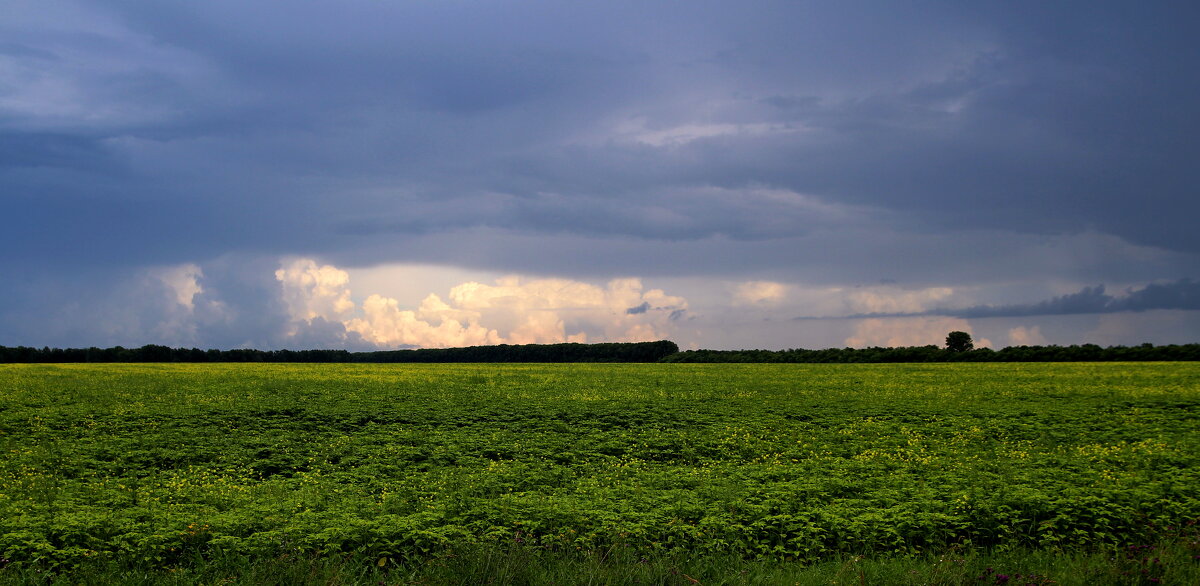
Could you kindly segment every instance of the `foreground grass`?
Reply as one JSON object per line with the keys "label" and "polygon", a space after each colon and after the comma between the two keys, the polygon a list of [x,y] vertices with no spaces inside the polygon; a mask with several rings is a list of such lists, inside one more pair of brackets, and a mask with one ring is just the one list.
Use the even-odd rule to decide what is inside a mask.
{"label": "foreground grass", "polygon": [[8,365],[0,367],[0,552],[0,578],[102,572],[81,582],[137,581],[137,567],[150,579],[271,581],[273,575],[329,581],[452,581],[457,576],[515,582],[573,581],[572,576],[599,576],[600,583],[681,579],[799,581],[809,572],[860,571],[863,578],[887,584],[903,572],[951,571],[943,552],[957,552],[965,575],[991,567],[1009,576],[1067,566],[1072,577],[1124,566],[1129,546],[1160,545],[1184,558],[1192,536],[1161,544],[1169,531],[1200,519],[1200,363],[1097,364],[761,365]]}
{"label": "foreground grass", "polygon": [[471,548],[418,561],[399,561],[390,558],[370,559],[354,555],[253,560],[238,556],[216,556],[166,568],[146,567],[122,568],[115,564],[94,563],[59,571],[33,567],[0,569],[0,584],[133,584],[156,585],[257,584],[270,585],[515,584],[764,585],[784,584],[841,585],[877,584],[892,585],[1098,585],[1200,584],[1200,542],[1194,532],[1155,544],[1094,552],[1035,550],[996,552],[951,550],[935,555],[875,558],[863,556],[842,557],[809,564],[793,562],[750,560],[731,555],[633,557],[610,551],[564,554],[529,548]]}

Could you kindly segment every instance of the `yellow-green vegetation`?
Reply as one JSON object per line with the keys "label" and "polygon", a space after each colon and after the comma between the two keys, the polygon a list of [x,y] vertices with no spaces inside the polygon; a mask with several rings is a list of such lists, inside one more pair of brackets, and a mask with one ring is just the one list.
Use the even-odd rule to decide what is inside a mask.
{"label": "yellow-green vegetation", "polygon": [[714,556],[813,563],[938,552],[1121,551],[1179,537],[1186,546],[1200,513],[1200,365],[1196,363],[1072,363],[1064,364],[869,364],[861,365],[681,364],[433,365],[411,364],[203,364],[1,365],[0,378],[0,573],[85,566],[94,560],[187,568],[208,559],[337,559],[345,554],[387,565],[412,566],[466,548],[515,548],[549,554],[617,555],[629,560]]}

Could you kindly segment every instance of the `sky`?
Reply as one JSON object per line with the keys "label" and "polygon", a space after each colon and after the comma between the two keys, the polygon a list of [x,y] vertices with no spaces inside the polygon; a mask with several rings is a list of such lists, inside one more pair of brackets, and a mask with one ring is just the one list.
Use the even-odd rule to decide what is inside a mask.
{"label": "sky", "polygon": [[323,0],[306,1],[6,0],[0,30],[0,345],[73,347],[158,344],[207,348],[345,348],[356,350],[485,344],[673,340],[685,348],[811,348],[942,344],[949,330],[968,331],[979,345],[1200,343],[1200,128],[1199,7],[1188,2],[631,2]]}

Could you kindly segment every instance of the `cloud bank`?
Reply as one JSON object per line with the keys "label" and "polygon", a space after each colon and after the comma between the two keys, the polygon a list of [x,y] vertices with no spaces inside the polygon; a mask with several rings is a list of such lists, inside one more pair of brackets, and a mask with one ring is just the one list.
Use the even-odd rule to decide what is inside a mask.
{"label": "cloud bank", "polygon": [[[971,299],[979,291],[946,287],[905,288],[893,283],[856,287],[821,287],[773,281],[658,280],[659,287],[647,287],[641,278],[590,282],[560,277],[488,275],[404,265],[347,269],[306,257],[240,258],[152,267],[122,272],[95,268],[76,272],[69,281],[51,272],[33,272],[0,292],[0,345],[135,346],[151,343],[188,347],[337,348],[360,350],[424,346],[438,347],[480,344],[624,341],[670,338],[686,348],[773,348],[940,344],[948,330],[969,331],[982,344],[1098,343],[1102,344],[1183,343],[1192,341],[1200,323],[1200,312],[1191,308],[1194,280],[1154,283],[1109,294],[1092,287],[1007,311],[991,305],[982,318],[938,314],[931,306]],[[863,309],[921,309],[921,314],[862,315]],[[804,307],[827,317],[796,320],[785,317]],[[1108,313],[1045,314],[1065,309],[1100,309]]]}
{"label": "cloud bank", "polygon": [[657,289],[645,290],[639,278],[611,279],[604,287],[566,279],[525,279],[515,276],[501,278],[491,285],[475,282],[462,283],[450,289],[446,299],[432,292],[414,309],[403,308],[398,300],[372,293],[358,305],[352,301],[348,273],[331,265],[320,265],[312,259],[298,258],[285,263],[274,275],[280,283],[291,320],[291,336],[317,322],[342,325],[347,336],[381,348],[414,347],[450,347],[506,343],[517,344],[604,341],[631,342],[669,338],[675,322],[686,316],[688,300]]}
{"label": "cloud bank", "polygon": [[1151,283],[1140,289],[1131,289],[1118,296],[1106,294],[1104,285],[1084,288],[1078,292],[1035,303],[992,306],[977,306],[955,311],[946,310],[951,314],[966,318],[1013,317],[1099,313],[1134,312],[1165,309],[1200,310],[1200,283],[1189,278],[1167,283]]}
{"label": "cloud bank", "polygon": [[[781,281],[802,247],[818,251],[805,268],[830,280],[847,263],[875,272],[920,270],[925,260],[897,243],[923,236],[922,250],[951,250],[977,263],[986,252],[972,238],[989,231],[1019,241],[1093,231],[1126,244],[1186,255],[1167,264],[1195,261],[1200,243],[1189,219],[1198,215],[1189,171],[1197,157],[1197,74],[1177,57],[1196,51],[1189,7],[1156,4],[1131,13],[1115,3],[1091,3],[1086,11],[1059,4],[1015,3],[1003,7],[824,3],[675,7],[642,3],[577,4],[559,11],[506,0],[471,7],[451,2],[311,2],[283,11],[269,3],[211,1],[197,5],[136,1],[102,5],[68,0],[15,0],[0,25],[0,170],[8,206],[0,222],[0,244],[50,264],[171,265],[235,253],[314,256],[356,267],[386,262],[436,262],[519,273],[546,266],[556,253],[549,245],[526,250],[489,229],[543,243],[570,234],[574,245],[595,249],[595,240],[635,240],[638,255],[599,250],[571,276],[591,279],[668,270],[655,251],[669,244],[688,243],[681,256],[712,260],[688,267],[719,276],[766,268],[756,279]],[[489,241],[485,253],[431,252],[413,240],[464,235]],[[709,254],[708,249],[742,244],[726,257]]]}
{"label": "cloud bank", "polygon": [[899,291],[893,287],[875,287],[868,290],[846,292],[843,306],[853,310],[842,315],[802,316],[793,319],[826,319],[901,318],[925,316],[944,316],[967,319],[976,318],[1002,318],[1131,312],[1141,312],[1155,310],[1200,310],[1200,282],[1187,278],[1165,283],[1151,283],[1139,289],[1130,288],[1118,295],[1108,295],[1104,285],[1085,287],[1076,292],[1033,303],[993,305],[978,305],[961,308],[929,307],[954,294],[954,289],[942,287],[910,291]]}

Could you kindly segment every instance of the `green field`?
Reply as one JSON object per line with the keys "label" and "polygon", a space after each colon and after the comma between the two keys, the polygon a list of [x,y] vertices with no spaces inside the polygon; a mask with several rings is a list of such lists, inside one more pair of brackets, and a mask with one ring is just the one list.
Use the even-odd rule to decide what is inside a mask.
{"label": "green field", "polygon": [[1200,363],[1068,363],[1064,364],[795,365],[575,364],[541,365],[206,364],[0,365],[0,572],[67,569],[98,563],[178,568],[226,555],[245,560],[369,559],[378,567],[409,567],[461,551],[495,547],[528,555],[616,555],[626,560],[716,557],[811,564],[835,560],[918,556],[940,552],[1115,551],[1173,540],[1194,546],[1200,510]]}

